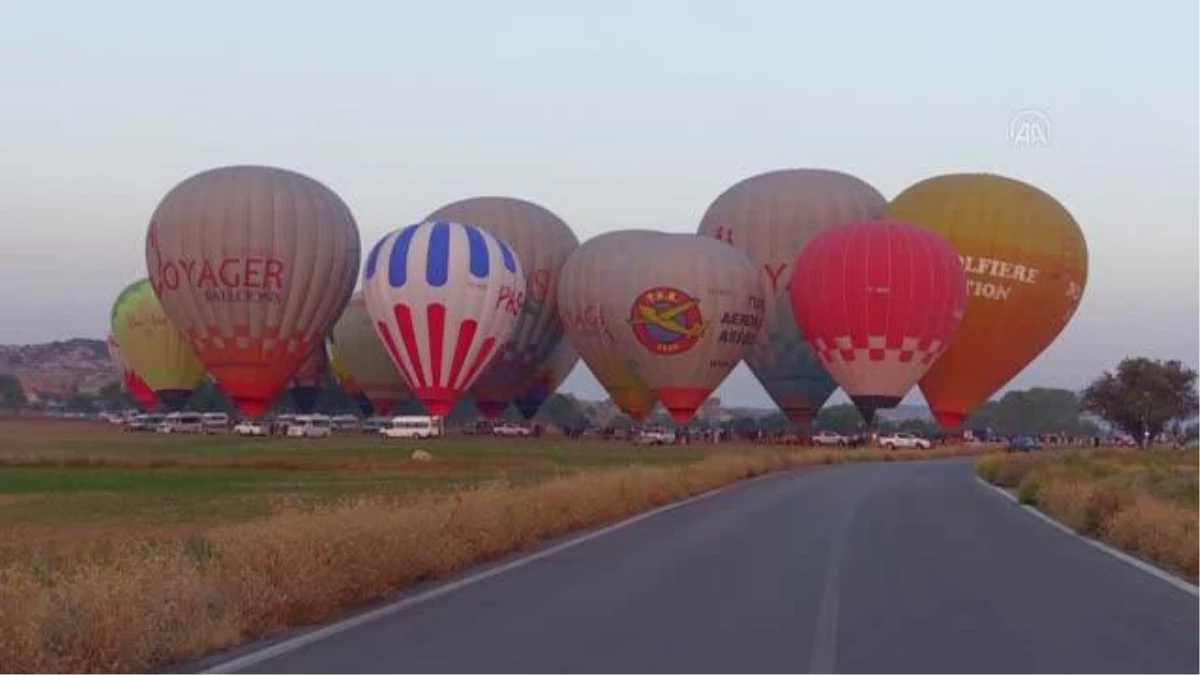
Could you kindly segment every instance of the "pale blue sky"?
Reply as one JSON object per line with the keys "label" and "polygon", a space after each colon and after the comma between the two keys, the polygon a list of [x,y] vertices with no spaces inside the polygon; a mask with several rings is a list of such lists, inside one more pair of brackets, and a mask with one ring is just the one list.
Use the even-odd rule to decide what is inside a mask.
{"label": "pale blue sky", "polygon": [[[605,230],[634,227],[693,232],[706,206],[728,185],[760,171],[797,166],[829,167],[857,174],[891,197],[913,181],[947,171],[991,170],[1036,183],[1062,200],[1086,230],[1092,270],[1083,305],[1069,329],[1012,384],[1078,387],[1128,354],[1181,358],[1195,365],[1200,348],[1198,96],[1196,2],[917,2],[643,2],[119,2],[4,3],[0,21],[0,210],[5,238],[0,251],[0,344],[104,335],[111,299],[127,283],[145,273],[142,245],[147,216],[170,186],[198,170],[231,163],[273,164],[305,172],[340,192],[359,222],[365,249],[388,231],[455,199],[486,193],[531,198],[560,214],[583,240]],[[1009,141],[1009,120],[1020,109],[1037,109],[1052,121],[1048,147],[1019,147]],[[742,370],[718,391],[730,403],[768,404],[752,376]],[[591,398],[601,391],[581,367],[566,387]]]}

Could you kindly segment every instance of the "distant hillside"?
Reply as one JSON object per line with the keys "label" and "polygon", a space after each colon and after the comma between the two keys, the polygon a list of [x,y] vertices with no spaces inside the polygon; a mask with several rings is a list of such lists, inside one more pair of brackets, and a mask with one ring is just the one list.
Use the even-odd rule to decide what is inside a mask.
{"label": "distant hillside", "polygon": [[102,340],[76,338],[64,341],[33,345],[0,345],[0,373],[17,375],[27,394],[64,396],[76,391],[83,393],[95,393],[105,386],[119,381],[119,373],[109,358],[106,343]]}

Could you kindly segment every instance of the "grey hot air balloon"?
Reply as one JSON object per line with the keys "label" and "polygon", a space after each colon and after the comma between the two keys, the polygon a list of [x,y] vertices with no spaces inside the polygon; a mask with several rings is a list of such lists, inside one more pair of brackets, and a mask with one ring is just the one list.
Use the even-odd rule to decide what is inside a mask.
{"label": "grey hot air balloon", "polygon": [[766,319],[760,342],[751,347],[744,360],[786,417],[806,428],[837,386],[805,341],[803,331],[794,318],[786,288],[792,265],[807,243],[824,229],[844,223],[879,217],[887,207],[887,200],[872,186],[850,174],[824,169],[791,169],[768,172],[740,181],[726,190],[707,208],[697,233],[723,241],[744,252],[757,267],[767,299]]}
{"label": "grey hot air balloon", "polygon": [[629,361],[678,424],[686,423],[756,342],[764,318],[765,297],[756,267],[743,253],[714,239],[690,234],[675,234],[645,238],[636,249],[622,251],[621,273],[614,276],[602,297],[601,315],[619,350]]}
{"label": "grey hot air balloon", "polygon": [[617,278],[624,275],[630,264],[622,252],[637,250],[648,240],[666,235],[661,232],[649,230],[619,230],[601,234],[586,241],[571,254],[560,272],[558,292],[558,310],[568,338],[593,375],[605,389],[616,406],[636,422],[648,418],[658,399],[622,354],[611,331],[605,322],[600,309],[602,302]]}
{"label": "grey hot air balloon", "polygon": [[489,419],[498,419],[511,402],[532,383],[562,337],[564,331],[557,312],[557,290],[560,268],[579,243],[577,237],[563,220],[542,206],[510,197],[486,196],[461,200],[442,207],[427,217],[426,221],[448,221],[475,225],[506,241],[519,258],[526,280],[525,306],[508,345],[473,386],[469,393],[482,414]]}
{"label": "grey hot air balloon", "polygon": [[320,345],[351,296],[362,256],[357,226],[347,206],[332,190],[309,177],[283,169],[259,166],[232,166],[209,170],[189,177],[170,190],[152,214],[146,241],[146,258],[153,290],[173,324],[186,336],[203,365],[247,417],[261,417],[316,345]]}

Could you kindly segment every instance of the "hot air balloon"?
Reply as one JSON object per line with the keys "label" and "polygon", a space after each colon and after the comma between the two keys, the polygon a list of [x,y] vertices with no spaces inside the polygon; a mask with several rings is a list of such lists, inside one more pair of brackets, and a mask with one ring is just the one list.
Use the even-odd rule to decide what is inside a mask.
{"label": "hot air balloon", "polygon": [[889,206],[888,215],[928,227],[945,238],[957,252],[967,276],[967,307],[965,317],[948,350],[920,381],[920,389],[942,427],[958,427],[975,407],[992,396],[1053,342],[1072,318],[1083,296],[1088,274],[1088,253],[1083,233],[1073,217],[1056,199],[1033,185],[994,174],[949,174],[924,180],[904,190]]}
{"label": "hot air balloon", "polygon": [[441,221],[416,224],[390,233],[376,244],[367,258],[362,295],[367,309],[391,358],[409,386],[431,415],[444,416],[485,371],[511,338],[523,308],[526,289],[520,260],[507,243],[476,226]]}
{"label": "hot air balloon", "polygon": [[649,238],[664,236],[662,232],[647,230],[619,230],[602,234],[586,241],[573,252],[560,271],[558,290],[558,311],[569,341],[619,409],[636,422],[648,418],[658,399],[621,353],[611,329],[605,322],[600,310],[601,301],[617,278],[624,275],[629,263],[625,252],[636,250]]}
{"label": "hot air balloon", "polygon": [[326,342],[330,370],[339,386],[349,395],[364,416],[370,416],[375,409],[356,382],[338,353],[331,336]]}
{"label": "hot air balloon", "polygon": [[804,329],[793,317],[786,286],[795,260],[808,242],[828,227],[881,215],[887,205],[886,199],[873,187],[852,175],[821,169],[788,169],[759,174],[732,185],[707,208],[697,233],[725,241],[744,252],[758,268],[767,297],[766,320],[760,342],[749,349],[744,361],[788,419],[807,430],[813,417],[838,386],[804,340]]}
{"label": "hot air balloon", "polygon": [[525,420],[532,420],[542,405],[558,388],[578,363],[579,356],[568,338],[563,337],[549,357],[538,371],[533,381],[514,400],[514,404]]}
{"label": "hot air balloon", "polygon": [[369,402],[376,415],[387,415],[398,405],[412,399],[412,393],[384,345],[373,321],[368,313],[361,293],[355,293],[330,334],[331,350],[335,352],[351,378],[355,387]]}
{"label": "hot air balloon", "polygon": [[119,344],[113,334],[109,333],[107,337],[107,345],[110,358],[118,369],[123,387],[135,404],[144,411],[153,411],[157,405],[157,398],[148,384],[132,368],[120,353]]}
{"label": "hot air balloon", "polygon": [[756,266],[740,251],[711,238],[688,234],[672,234],[645,238],[636,249],[622,252],[625,263],[611,281],[611,289],[602,295],[601,312],[621,351],[678,424],[685,424],[742,358],[749,347],[757,341],[765,310],[764,293]]}
{"label": "hot air balloon", "polygon": [[530,384],[565,332],[557,312],[557,285],[560,267],[580,243],[569,226],[552,212],[536,204],[508,197],[476,197],[446,205],[427,217],[427,221],[448,221],[475,225],[507,242],[516,254],[525,273],[526,289],[525,308],[507,346],[471,389],[470,394],[476,406],[485,418],[497,420],[517,395]]}
{"label": "hot air balloon", "polygon": [[302,413],[309,413],[313,408],[319,395],[322,383],[329,372],[329,363],[324,339],[313,346],[308,356],[293,375],[289,392],[298,410]]}
{"label": "hot air balloon", "polygon": [[132,369],[153,391],[158,402],[171,411],[180,410],[205,377],[205,369],[185,338],[170,320],[153,292],[149,279],[142,279],[125,288],[116,299],[111,312],[111,330],[116,342],[120,347],[120,354]]}
{"label": "hot air balloon", "polygon": [[260,417],[315,347],[321,343],[352,293],[361,255],[358,229],[348,208],[336,194],[317,181],[297,173],[272,167],[237,166],[213,169],[191,176],[173,188],[162,200],[151,218],[146,245],[147,262],[153,287],[170,319],[181,329],[219,385],[248,417]]}
{"label": "hot air balloon", "polygon": [[966,280],[954,250],[939,236],[925,228],[895,220],[870,220],[830,227],[809,242],[793,266],[789,293],[794,315],[805,328],[806,339],[826,369],[850,397],[870,425],[877,409],[895,407],[945,350],[961,321],[966,303]]}

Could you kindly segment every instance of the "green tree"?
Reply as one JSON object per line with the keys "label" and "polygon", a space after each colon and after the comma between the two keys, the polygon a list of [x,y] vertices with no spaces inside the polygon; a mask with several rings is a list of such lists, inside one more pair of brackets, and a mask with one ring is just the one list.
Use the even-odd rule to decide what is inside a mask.
{"label": "green tree", "polygon": [[560,429],[575,428],[585,428],[590,426],[588,418],[574,397],[555,393],[550,396],[543,404],[535,417],[535,421],[555,426]]}
{"label": "green tree", "polygon": [[854,434],[866,429],[867,425],[861,414],[855,406],[847,403],[834,405],[825,407],[820,410],[814,425],[814,431],[821,430],[830,431],[841,434]]}
{"label": "green tree", "polygon": [[28,406],[28,401],[19,378],[15,375],[11,374],[4,374],[0,376],[0,407],[13,412],[18,413]]}
{"label": "green tree", "polygon": [[1086,387],[1081,398],[1083,410],[1093,413],[1123,430],[1141,444],[1153,439],[1165,429],[1170,422],[1191,420],[1200,410],[1200,400],[1197,393],[1197,372],[1177,360],[1161,361],[1140,357],[1123,359],[1118,365],[1115,373],[1106,371]]}

